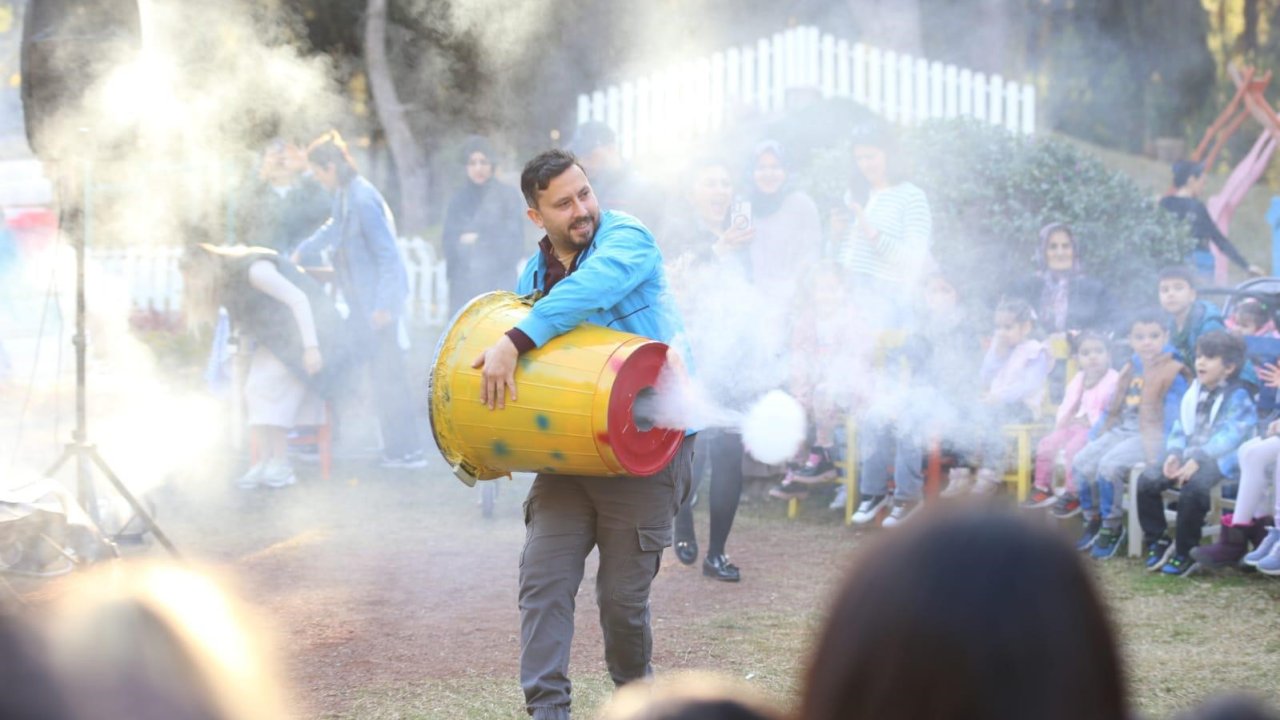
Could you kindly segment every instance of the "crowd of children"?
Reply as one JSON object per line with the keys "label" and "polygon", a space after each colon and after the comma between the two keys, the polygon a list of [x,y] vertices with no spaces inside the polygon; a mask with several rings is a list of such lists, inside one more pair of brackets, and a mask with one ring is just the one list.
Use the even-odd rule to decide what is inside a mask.
{"label": "crowd of children", "polygon": [[[1170,576],[1184,575],[1199,567],[1217,568],[1244,562],[1267,574],[1280,575],[1280,532],[1272,527],[1280,509],[1280,414],[1274,413],[1277,374],[1274,354],[1252,352],[1260,340],[1276,338],[1273,309],[1256,297],[1235,301],[1231,318],[1197,294],[1198,277],[1190,267],[1172,266],[1160,272],[1154,307],[1133,313],[1123,326],[1110,319],[1111,332],[1101,329],[1070,330],[1045,338],[1035,308],[1022,298],[1006,295],[995,308],[985,354],[961,310],[956,286],[937,268],[925,280],[919,324],[893,343],[896,349],[881,357],[870,395],[891,396],[898,407],[885,423],[863,392],[853,413],[859,429],[859,494],[852,522],[892,527],[906,521],[923,502],[923,459],[930,442],[940,446],[951,465],[941,497],[993,493],[1005,485],[1009,426],[1030,424],[1037,435],[1033,486],[1022,507],[1047,512],[1061,520],[1082,516],[1078,550],[1102,561],[1117,554],[1130,533],[1141,533],[1145,567]],[[1235,502],[1235,513],[1224,512],[1217,542],[1201,546],[1202,528],[1217,496]],[[784,497],[802,494],[814,479],[798,466],[773,494]],[[827,457],[833,434],[826,428],[812,452]],[[1128,504],[1135,503],[1140,527],[1125,527]],[[1060,394],[1051,392],[1055,376],[1066,386]],[[915,384],[917,393],[886,389]],[[1054,341],[1070,350],[1054,356]],[[1176,517],[1171,535],[1166,516]],[[843,495],[831,507],[845,507]]]}

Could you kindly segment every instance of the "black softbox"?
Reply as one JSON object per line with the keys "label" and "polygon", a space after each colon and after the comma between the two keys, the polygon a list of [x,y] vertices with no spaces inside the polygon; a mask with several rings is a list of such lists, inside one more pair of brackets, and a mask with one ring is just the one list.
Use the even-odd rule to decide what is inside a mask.
{"label": "black softbox", "polygon": [[140,15],[136,0],[30,0],[25,11],[21,57],[21,92],[24,108],[26,134],[32,150],[43,159],[55,159],[76,149],[64,146],[68,135],[57,127],[81,111],[87,92],[115,66],[141,47]]}

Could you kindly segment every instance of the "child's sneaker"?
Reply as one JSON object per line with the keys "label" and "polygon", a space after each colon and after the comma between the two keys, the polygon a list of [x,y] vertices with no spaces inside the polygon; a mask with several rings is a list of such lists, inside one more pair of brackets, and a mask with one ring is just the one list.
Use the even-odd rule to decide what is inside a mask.
{"label": "child's sneaker", "polygon": [[1160,570],[1169,559],[1173,549],[1173,543],[1168,537],[1162,537],[1148,545],[1146,554],[1144,560],[1144,564],[1147,569],[1151,571]]}
{"label": "child's sneaker", "polygon": [[803,499],[808,496],[809,490],[804,484],[794,481],[789,477],[768,491],[768,496],[780,499]]}
{"label": "child's sneaker", "polygon": [[1056,519],[1067,519],[1073,517],[1081,512],[1081,505],[1078,497],[1071,493],[1065,493],[1057,499],[1050,512]]}
{"label": "child's sneaker", "polygon": [[1255,566],[1259,572],[1271,576],[1280,576],[1280,543],[1272,547],[1270,554],[1258,561]]}
{"label": "child's sneaker", "polygon": [[260,482],[267,487],[279,489],[295,484],[296,478],[292,465],[287,461],[271,462],[265,466],[260,476]]}
{"label": "child's sneaker", "polygon": [[905,501],[895,501],[889,514],[882,522],[882,527],[893,527],[901,525],[909,519],[923,504],[919,501]]}
{"label": "child's sneaker", "polygon": [[884,495],[879,495],[873,496],[863,495],[859,505],[852,517],[852,523],[861,525],[873,521],[879,511],[888,501],[888,497]]}
{"label": "child's sneaker", "polygon": [[1196,569],[1199,565],[1188,555],[1175,555],[1165,563],[1161,569],[1162,574],[1168,576],[1181,577],[1187,575]]}
{"label": "child's sneaker", "polygon": [[1121,546],[1127,534],[1123,525],[1117,528],[1110,528],[1104,527],[1097,533],[1090,552],[1091,557],[1098,559],[1109,559],[1113,557]]}
{"label": "child's sneaker", "polygon": [[1243,561],[1246,565],[1257,566],[1259,562],[1270,555],[1280,542],[1280,528],[1271,527],[1267,529],[1267,534],[1255,550],[1245,555]]}
{"label": "child's sneaker", "polygon": [[267,463],[265,461],[256,463],[242,476],[237,480],[236,484],[238,488],[247,490],[256,488],[261,484],[264,471]]}
{"label": "child's sneaker", "polygon": [[949,480],[948,486],[940,493],[940,496],[947,498],[960,496],[968,491],[972,482],[971,473],[970,469],[966,467],[957,467],[950,469],[948,476]]}
{"label": "child's sneaker", "polygon": [[1027,498],[1020,506],[1025,509],[1037,509],[1049,507],[1055,504],[1058,498],[1051,490],[1043,489],[1039,487],[1035,487]]}
{"label": "child's sneaker", "polygon": [[847,498],[847,489],[846,485],[842,483],[837,486],[835,496],[828,506],[829,509],[835,511],[844,511],[846,506]]}
{"label": "child's sneaker", "polygon": [[830,454],[827,448],[814,446],[811,451],[805,463],[791,474],[792,481],[806,483],[822,483],[834,480],[838,474],[837,469],[830,458]]}
{"label": "child's sneaker", "polygon": [[428,466],[428,461],[424,450],[417,450],[398,456],[390,456],[383,454],[379,463],[380,467],[388,469],[420,469]]}
{"label": "child's sneaker", "polygon": [[1101,518],[1096,518],[1092,520],[1086,520],[1083,526],[1082,534],[1075,544],[1075,549],[1081,552],[1090,550],[1101,528]]}
{"label": "child's sneaker", "polygon": [[971,494],[980,495],[990,495],[996,493],[1002,485],[1002,481],[998,473],[994,469],[988,468],[981,468],[977,474],[977,479],[971,490]]}

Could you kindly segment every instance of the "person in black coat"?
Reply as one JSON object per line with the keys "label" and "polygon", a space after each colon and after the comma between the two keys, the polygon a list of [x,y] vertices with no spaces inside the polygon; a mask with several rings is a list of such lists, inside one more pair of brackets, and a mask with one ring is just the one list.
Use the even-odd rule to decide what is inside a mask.
{"label": "person in black coat", "polygon": [[1039,233],[1040,246],[1037,256],[1037,271],[1014,284],[1007,295],[1025,300],[1037,313],[1039,326],[1052,335],[1078,332],[1085,329],[1106,332],[1112,320],[1108,315],[1112,304],[1109,291],[1101,282],[1082,271],[1079,242],[1068,225],[1055,222],[1044,226]]}
{"label": "person in black coat", "polygon": [[456,312],[475,296],[498,289],[509,289],[514,286],[519,262],[524,254],[523,232],[524,202],[518,190],[495,179],[495,153],[486,138],[473,136],[464,143],[462,157],[467,179],[449,202],[444,222],[443,241],[449,288],[450,313]]}

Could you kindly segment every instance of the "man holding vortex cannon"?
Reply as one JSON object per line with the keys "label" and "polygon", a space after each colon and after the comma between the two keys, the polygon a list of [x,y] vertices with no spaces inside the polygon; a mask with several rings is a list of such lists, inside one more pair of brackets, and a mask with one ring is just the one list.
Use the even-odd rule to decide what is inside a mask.
{"label": "man holding vortex cannon", "polygon": [[[574,623],[574,599],[583,576],[585,559],[594,546],[600,548],[597,593],[607,666],[616,685],[651,675],[652,638],[648,603],[651,583],[658,571],[663,549],[671,544],[673,517],[691,489],[692,431],[688,432],[678,453],[664,469],[649,477],[590,477],[538,474],[523,505],[527,534],[520,562],[519,603],[521,614],[521,681],[529,714],[536,720],[569,719],[571,685],[567,674]],[[522,172],[521,186],[530,220],[547,233],[518,280],[518,294],[542,293],[529,315],[478,358],[473,366],[483,369],[483,400],[491,410],[502,411],[507,401],[518,402],[514,374],[520,355],[587,321],[671,344],[683,333],[665,275],[661,255],[652,234],[633,216],[600,208],[584,170],[570,152],[550,149],[529,161]]]}

